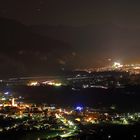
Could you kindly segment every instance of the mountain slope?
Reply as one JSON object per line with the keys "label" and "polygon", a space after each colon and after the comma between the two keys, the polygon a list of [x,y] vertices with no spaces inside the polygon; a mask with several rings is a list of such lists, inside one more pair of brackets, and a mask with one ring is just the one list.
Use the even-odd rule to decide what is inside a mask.
{"label": "mountain slope", "polygon": [[81,59],[82,59],[83,64],[87,64],[88,68],[90,66],[94,66],[96,63],[99,67],[100,63],[102,66],[106,63],[108,63],[103,60],[108,60],[108,58],[112,58],[115,60],[120,60],[120,59],[124,62],[129,63],[131,60],[131,63],[135,63],[140,61],[139,56],[138,50],[140,42],[140,28],[136,27],[132,25],[129,25],[129,27],[125,25],[121,25],[112,23],[104,23],[100,24],[95,24],[76,27],[68,26],[58,26],[40,25],[32,26],[33,30],[41,35],[48,36],[67,42],[73,46],[82,57]]}
{"label": "mountain slope", "polygon": [[5,76],[22,75],[45,75],[51,73],[60,71],[63,66],[66,62],[67,61],[73,57],[72,52],[73,52],[71,48],[68,44],[61,41],[56,40],[49,37],[43,36],[33,32],[30,28],[16,21],[7,19],[0,18],[0,47],[1,45],[0,54],[0,75],[1,77]]}

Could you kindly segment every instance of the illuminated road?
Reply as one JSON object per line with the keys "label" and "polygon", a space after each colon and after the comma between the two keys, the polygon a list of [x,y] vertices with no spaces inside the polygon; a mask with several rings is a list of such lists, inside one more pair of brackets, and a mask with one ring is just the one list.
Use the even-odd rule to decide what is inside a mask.
{"label": "illuminated road", "polygon": [[63,132],[58,133],[51,135],[47,136],[47,139],[53,138],[59,136],[63,138],[67,137],[74,136],[78,133],[76,133],[78,129],[78,128],[72,121],[68,120],[62,116],[57,114],[55,114],[57,119],[58,119],[62,122],[64,126],[69,127]]}

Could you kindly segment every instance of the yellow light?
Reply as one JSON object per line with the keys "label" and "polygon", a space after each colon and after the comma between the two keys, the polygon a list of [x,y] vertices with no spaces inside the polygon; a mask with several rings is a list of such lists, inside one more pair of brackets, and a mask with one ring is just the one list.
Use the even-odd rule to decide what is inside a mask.
{"label": "yellow light", "polygon": [[33,81],[29,83],[28,86],[37,86],[38,84],[38,82],[37,81]]}
{"label": "yellow light", "polygon": [[113,67],[116,68],[120,68],[124,66],[118,62],[114,62]]}
{"label": "yellow light", "polygon": [[49,82],[48,81],[48,85],[57,86],[58,87],[62,85],[61,83]]}
{"label": "yellow light", "polygon": [[62,111],[62,109],[59,109],[60,114]]}
{"label": "yellow light", "polygon": [[90,121],[93,119],[91,118],[87,119]]}
{"label": "yellow light", "polygon": [[54,85],[57,86],[61,86],[63,84],[59,83],[55,83]]}
{"label": "yellow light", "polygon": [[46,84],[50,85],[53,85],[53,82],[49,82]]}
{"label": "yellow light", "polygon": [[74,119],[79,122],[82,120],[79,118]]}

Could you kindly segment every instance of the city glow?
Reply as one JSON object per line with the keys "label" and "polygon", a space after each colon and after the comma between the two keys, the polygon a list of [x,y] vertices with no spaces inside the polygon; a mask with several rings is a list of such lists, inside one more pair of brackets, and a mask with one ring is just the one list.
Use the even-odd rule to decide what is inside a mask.
{"label": "city glow", "polygon": [[116,68],[120,68],[124,66],[118,62],[114,62],[113,67]]}

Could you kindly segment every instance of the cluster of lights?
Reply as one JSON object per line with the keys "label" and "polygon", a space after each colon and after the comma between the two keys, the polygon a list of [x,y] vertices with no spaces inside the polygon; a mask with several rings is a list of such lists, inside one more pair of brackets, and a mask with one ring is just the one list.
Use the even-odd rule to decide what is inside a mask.
{"label": "cluster of lights", "polygon": [[116,68],[122,68],[124,66],[118,62],[114,62],[113,67]]}
{"label": "cluster of lights", "polygon": [[28,82],[28,86],[37,86],[38,84],[38,82],[37,81],[33,81],[29,83]]}
{"label": "cluster of lights", "polygon": [[[62,83],[58,82],[46,81],[45,82],[41,82],[43,83],[41,84],[54,86],[58,87],[62,85]],[[40,83],[36,81],[32,81],[27,84],[29,86],[39,86],[40,84]]]}
{"label": "cluster of lights", "polygon": [[46,84],[58,87],[62,85],[61,83],[49,82]]}

